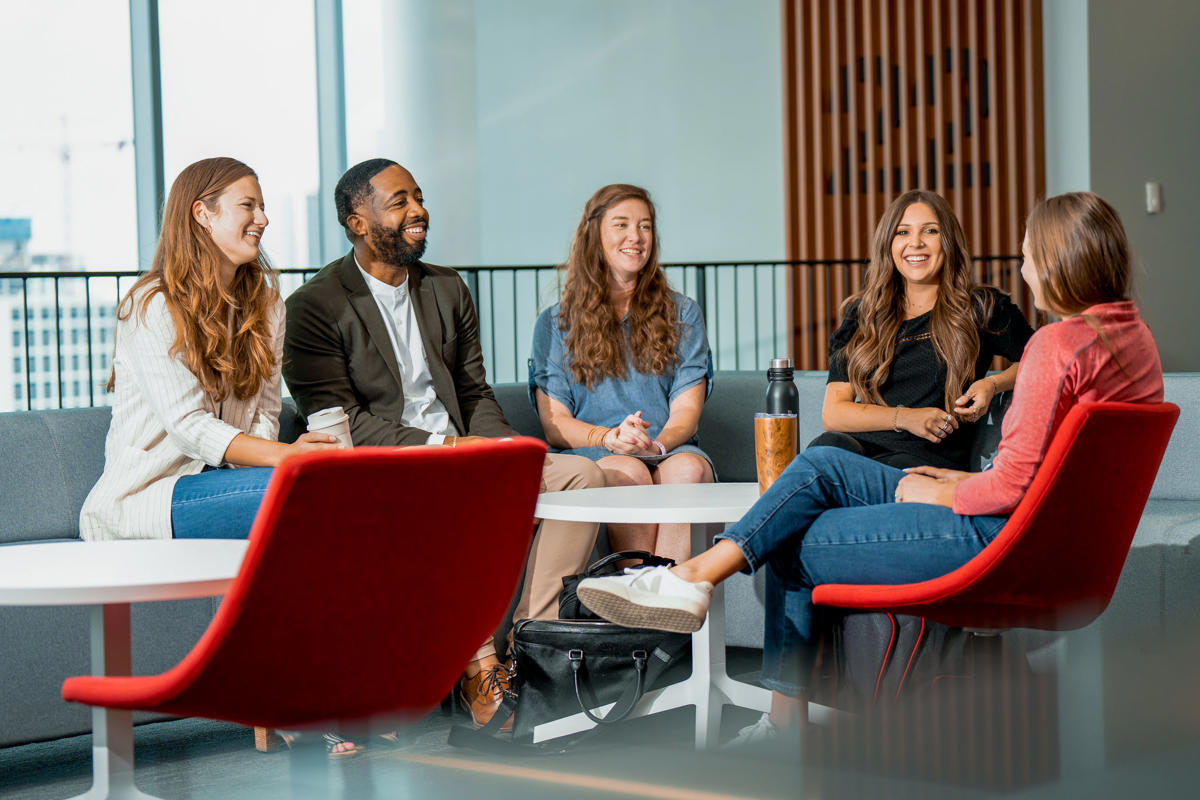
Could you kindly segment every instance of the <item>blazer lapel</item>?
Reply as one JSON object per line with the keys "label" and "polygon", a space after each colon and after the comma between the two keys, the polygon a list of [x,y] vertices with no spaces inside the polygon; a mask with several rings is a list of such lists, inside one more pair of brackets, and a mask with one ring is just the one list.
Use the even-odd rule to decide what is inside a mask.
{"label": "blazer lapel", "polygon": [[462,418],[450,366],[444,362],[441,347],[441,321],[436,294],[431,281],[425,280],[421,268],[409,267],[410,294],[428,365],[437,396],[442,400],[456,427],[463,435],[467,434]]}
{"label": "blazer lapel", "polygon": [[341,281],[346,289],[350,304],[363,323],[372,342],[394,379],[400,392],[400,406],[403,407],[403,383],[393,347],[377,303],[361,274],[351,251],[341,264]]}

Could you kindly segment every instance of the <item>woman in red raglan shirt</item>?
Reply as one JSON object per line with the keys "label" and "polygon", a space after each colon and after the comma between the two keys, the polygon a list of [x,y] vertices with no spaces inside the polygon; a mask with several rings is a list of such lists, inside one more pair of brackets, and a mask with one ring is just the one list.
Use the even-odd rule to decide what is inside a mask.
{"label": "woman in red raglan shirt", "polygon": [[812,622],[811,587],[821,584],[898,584],[928,580],[951,572],[978,554],[1000,530],[1032,480],[1056,428],[1072,405],[1082,401],[1160,402],[1163,397],[1161,365],[1153,339],[1130,297],[1131,258],[1126,236],[1116,211],[1094,193],[1071,193],[1041,201],[1028,216],[1022,276],[1033,292],[1036,306],[1062,319],[1036,331],[1021,356],[1013,400],[1002,426],[1003,437],[991,470],[978,474],[919,466],[906,472],[834,447],[812,447],[800,455],[740,521],[721,534],[712,548],[676,566],[628,570],[624,575],[580,582],[579,599],[600,615],[618,624],[687,632],[698,629],[706,616],[713,584],[739,571],[752,572],[764,567],[787,587],[782,600],[766,607],[762,683],[773,691],[772,710],[755,727],[764,736],[796,720],[804,707],[816,635]]}

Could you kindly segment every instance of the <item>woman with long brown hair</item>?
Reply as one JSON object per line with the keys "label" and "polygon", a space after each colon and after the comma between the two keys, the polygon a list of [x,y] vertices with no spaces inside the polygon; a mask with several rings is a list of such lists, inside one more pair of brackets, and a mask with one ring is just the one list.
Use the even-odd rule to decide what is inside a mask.
{"label": "woman with long brown hair", "polygon": [[[964,233],[949,204],[937,193],[914,189],[901,195],[888,206],[875,229],[863,290],[846,302],[843,321],[830,340],[830,369],[821,418],[826,431],[811,444],[838,446],[894,466],[905,467],[926,464],[954,468],[966,468],[975,424],[985,413],[995,393],[1012,389],[1021,353],[1033,331],[1018,308],[999,290],[975,284]],[[996,354],[1013,362],[1007,369],[989,377],[987,368]]]}
{"label": "woman with long brown hair", "polygon": [[151,269],[136,282],[118,305],[113,370],[108,387],[115,395],[105,449],[105,470],[81,507],[80,526],[83,539],[162,538],[243,538],[247,536],[273,466],[289,453],[337,447],[335,438],[327,434],[304,433],[294,445],[276,441],[281,400],[280,368],[284,312],[274,273],[259,245],[268,222],[256,173],[233,158],[208,158],[185,167],[173,184],[163,213],[162,230]]}
{"label": "woman with long brown hair", "polygon": [[[709,457],[697,446],[698,423],[711,379],[711,359],[701,313],[695,302],[671,290],[659,265],[654,206],[646,190],[625,183],[602,187],[587,202],[570,250],[561,302],[544,311],[536,322],[530,365],[531,397],[550,445],[591,458],[603,469],[609,486],[711,482],[715,477]],[[614,551],[643,550],[679,560],[691,553],[687,525],[609,525],[610,543]]]}
{"label": "woman with long brown hair", "polygon": [[771,712],[744,733],[744,739],[769,738],[777,728],[802,722],[818,633],[813,618],[811,587],[822,584],[901,584],[933,579],[959,568],[986,547],[1003,527],[1033,481],[1056,430],[1069,410],[1079,402],[1159,403],[1163,398],[1162,368],[1154,341],[1130,297],[1131,257],[1125,232],[1115,209],[1094,193],[1071,193],[1040,201],[1028,217],[1021,272],[1039,308],[1062,319],[1037,330],[1026,347],[1012,402],[1002,423],[1003,436],[991,469],[976,473],[922,466],[906,471],[833,447],[813,447],[800,454],[741,520],[718,536],[715,546],[671,570],[660,567],[628,571],[624,576],[584,580],[577,595],[590,609],[620,625],[694,631],[704,621],[713,585],[736,572],[762,569],[787,588],[782,597],[767,598],[762,683],[773,691]]}

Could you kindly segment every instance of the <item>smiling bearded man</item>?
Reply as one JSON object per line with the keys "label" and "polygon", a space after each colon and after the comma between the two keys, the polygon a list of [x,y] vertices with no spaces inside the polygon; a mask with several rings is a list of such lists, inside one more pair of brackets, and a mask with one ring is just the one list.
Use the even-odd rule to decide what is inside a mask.
{"label": "smiling bearded man", "polygon": [[[452,269],[422,263],[429,222],[422,191],[409,171],[389,159],[372,159],[349,168],[334,188],[337,217],[353,247],[347,255],[329,264],[289,297],[282,373],[302,414],[340,405],[347,415],[355,445],[454,445],[475,439],[516,435],[504,416],[484,373],[476,309],[463,279]],[[598,531],[595,523],[539,522],[529,553],[524,584],[513,618],[556,619],[562,577],[584,571]],[[492,718],[510,684],[510,667],[499,662],[490,637],[467,668],[458,695],[480,728]],[[574,455],[547,455],[543,471],[542,492],[604,486],[603,474],[593,461]]]}

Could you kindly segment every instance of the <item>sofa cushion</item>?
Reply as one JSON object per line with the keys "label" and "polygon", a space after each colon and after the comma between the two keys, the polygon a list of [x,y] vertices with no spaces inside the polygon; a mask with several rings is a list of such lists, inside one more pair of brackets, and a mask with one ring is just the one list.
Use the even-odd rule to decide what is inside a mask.
{"label": "sofa cushion", "polygon": [[278,441],[286,443],[293,443],[305,429],[305,424],[303,418],[299,414],[293,400],[289,398],[284,398],[279,418],[279,426]]}
{"label": "sofa cushion", "polygon": [[1197,473],[1196,460],[1200,452],[1200,373],[1169,373],[1164,375],[1164,388],[1165,400],[1180,405],[1181,412],[1158,472],[1150,497],[1156,500],[1177,500],[1200,499],[1200,478]]}
{"label": "sofa cushion", "polygon": [[78,515],[84,499],[103,470],[104,444],[110,417],[109,408],[80,409],[0,413],[0,441],[4,442],[5,456],[0,462],[0,506],[8,511],[0,520],[0,543],[24,541],[78,538]]}
{"label": "sofa cushion", "polygon": [[529,398],[528,385],[524,383],[507,383],[493,386],[496,399],[510,425],[519,434],[545,440],[539,419],[533,408]]}

